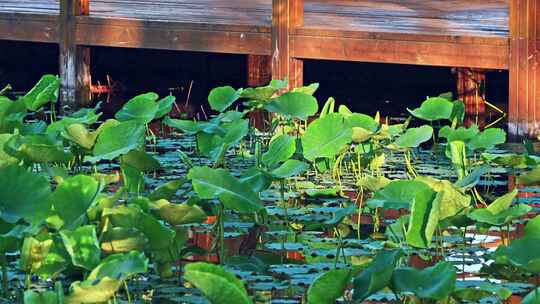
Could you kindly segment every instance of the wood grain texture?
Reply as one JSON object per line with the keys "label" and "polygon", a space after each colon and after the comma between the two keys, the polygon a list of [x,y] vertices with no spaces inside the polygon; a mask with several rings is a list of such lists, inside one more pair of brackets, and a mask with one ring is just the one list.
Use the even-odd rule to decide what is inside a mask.
{"label": "wood grain texture", "polygon": [[509,69],[510,73],[509,128],[510,134],[515,137],[527,136],[536,136],[540,128],[540,82],[540,75],[538,51],[540,46],[539,40],[540,36],[540,0],[510,0],[510,48],[511,52]]}

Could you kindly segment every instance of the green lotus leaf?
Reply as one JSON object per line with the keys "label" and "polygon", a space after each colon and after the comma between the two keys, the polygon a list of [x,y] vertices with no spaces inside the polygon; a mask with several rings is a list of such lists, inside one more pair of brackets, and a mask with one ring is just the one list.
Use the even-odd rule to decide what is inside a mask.
{"label": "green lotus leaf", "polygon": [[90,304],[106,302],[111,299],[122,285],[122,281],[116,280],[107,277],[99,281],[91,281],[87,280],[82,282],[75,282],[70,287],[70,293],[65,297],[64,304]]}
{"label": "green lotus leaf", "polygon": [[334,304],[338,298],[342,297],[351,279],[351,270],[345,269],[334,269],[336,270],[331,270],[317,277],[307,292],[308,303],[317,304]]}
{"label": "green lotus leaf", "polygon": [[518,176],[517,180],[517,184],[525,186],[531,186],[540,184],[540,166],[539,166],[530,171],[529,171]]}
{"label": "green lotus leaf", "polygon": [[176,96],[170,95],[162,99],[157,102],[158,106],[156,113],[153,119],[158,119],[162,118],[171,112],[174,104],[176,100]]}
{"label": "green lotus leaf", "polygon": [[23,126],[23,121],[25,116],[27,112],[26,107],[23,101],[12,101],[8,98],[0,95],[0,133],[12,133],[16,129],[21,129]]}
{"label": "green lotus leaf", "polygon": [[373,260],[365,270],[361,272],[358,276],[354,278],[353,283],[354,288],[353,299],[356,302],[361,302],[371,295],[388,286],[392,278],[392,274],[398,261],[403,254],[403,251],[399,250],[386,250],[377,254]]}
{"label": "green lotus leaf", "polygon": [[88,130],[83,124],[76,123],[68,125],[63,134],[65,138],[90,151],[95,144],[97,138],[97,134],[93,132],[88,131]]}
{"label": "green lotus leaf", "polygon": [[267,152],[262,155],[262,162],[268,167],[272,167],[276,165],[281,162],[285,161],[292,157],[296,150],[296,141],[294,137],[284,134],[286,135],[281,135],[274,139],[271,142]]}
{"label": "green lotus leaf", "polygon": [[71,258],[73,265],[83,268],[87,270],[91,270],[99,264],[101,252],[96,233],[96,229],[95,226],[90,225],[79,227],[73,231],[65,230],[59,231],[65,247]]}
{"label": "green lotus leaf", "polygon": [[205,295],[212,304],[225,304],[229,303],[242,304],[248,304],[252,302],[248,295],[242,282],[231,273],[224,270],[221,266],[205,263],[189,263],[185,268],[184,279],[191,283]]}
{"label": "green lotus leaf", "polygon": [[62,163],[66,163],[74,159],[72,152],[66,152],[61,142],[56,141],[47,136],[42,134],[43,135],[29,135],[27,136],[15,135],[8,140],[4,145],[4,151],[8,154],[14,157],[29,163],[48,163],[53,162]]}
{"label": "green lotus leaf", "polygon": [[494,147],[497,145],[502,144],[506,142],[506,133],[504,130],[497,128],[490,128],[485,130],[473,138],[467,143],[467,147],[473,150],[477,150],[481,149],[486,150]]}
{"label": "green lotus leaf", "polygon": [[398,293],[411,293],[422,299],[437,300],[442,300],[446,298],[454,291],[456,283],[456,269],[450,262],[441,262],[436,265],[422,270],[408,267],[396,269],[392,277],[392,284],[391,288]]}
{"label": "green lotus leaf", "polygon": [[200,223],[204,222],[207,218],[207,216],[203,210],[199,206],[195,205],[181,204],[174,204],[167,202],[160,205],[155,211],[159,216],[161,218],[171,225],[175,226],[178,225]]}
{"label": "green lotus leaf", "polygon": [[182,186],[186,184],[187,180],[188,179],[181,178],[183,179],[174,180],[161,185],[154,190],[154,191],[149,194],[148,198],[153,201],[156,201],[162,199],[170,200],[171,199],[175,196],[177,192]]}
{"label": "green lotus leaf", "polygon": [[151,122],[155,117],[158,110],[158,103],[155,102],[158,98],[158,95],[154,93],[147,93],[145,94],[139,95],[133,98],[125,104],[123,106],[115,115],[116,119],[121,122],[133,120],[140,124],[147,124]]}
{"label": "green lotus leaf", "polygon": [[456,129],[452,129],[451,127],[447,126],[442,127],[439,132],[439,137],[446,138],[448,142],[457,141],[461,141],[466,142],[470,140],[476,136],[480,133],[479,129],[477,125],[472,125],[470,128],[460,127]]}
{"label": "green lotus leaf", "polygon": [[317,119],[310,124],[307,129],[301,140],[304,157],[310,161],[314,161],[318,158],[331,158],[338,154],[343,148],[352,141],[352,129],[346,126],[342,115],[336,113],[332,113],[322,118]]}
{"label": "green lotus leaf", "polygon": [[509,246],[498,249],[496,254],[503,255],[508,263],[521,269],[522,271],[531,273],[540,274],[540,238],[532,237],[523,237],[523,238],[512,241]]}
{"label": "green lotus leaf", "polygon": [[226,208],[234,210],[238,212],[255,212],[263,208],[259,196],[251,189],[246,188],[239,180],[231,175],[228,171],[221,169],[212,169],[208,167],[194,167],[189,171],[188,176],[192,181],[194,189],[201,199],[210,199],[219,198]]}
{"label": "green lotus leaf", "polygon": [[149,154],[143,151],[139,150],[133,150],[126,154],[121,156],[120,160],[123,165],[125,164],[142,172],[154,171],[160,169],[161,165],[159,161],[155,158]]}
{"label": "green lotus leaf", "polygon": [[119,124],[118,125],[105,128],[98,136],[97,141],[94,147],[93,154],[94,155],[90,160],[94,162],[100,160],[112,160],[133,150],[143,147],[145,130],[144,126],[135,121],[127,121]]}
{"label": "green lotus leaf", "polygon": [[523,304],[536,304],[540,303],[540,287],[538,287],[533,290],[523,298],[522,303]]}
{"label": "green lotus leaf", "polygon": [[526,237],[536,238],[540,239],[540,215],[528,221],[526,225],[525,226],[524,233]]}
{"label": "green lotus leaf", "polygon": [[141,252],[133,251],[125,254],[117,254],[111,255],[104,259],[98,266],[94,268],[88,276],[86,280],[101,280],[107,278],[113,278],[117,280],[125,280],[137,274],[147,272],[148,264],[149,262],[147,257]]}
{"label": "green lotus leaf", "polygon": [[135,250],[145,250],[148,248],[149,240],[144,233],[139,230],[134,228],[115,227],[109,229],[102,234],[101,239],[101,243],[100,247],[102,251],[108,254],[115,253],[126,253],[131,252]]}
{"label": "green lotus leaf", "polygon": [[379,130],[380,126],[380,125],[375,119],[368,115],[357,113],[352,113],[348,115],[344,115],[345,119],[345,124],[347,127],[354,128],[361,128],[369,132],[373,133]]}
{"label": "green lotus leaf", "polygon": [[371,208],[376,208],[381,207],[387,209],[396,209],[409,208],[415,198],[415,192],[427,191],[432,189],[428,185],[422,182],[413,180],[396,180],[390,182],[382,189],[374,193],[373,198],[367,201],[367,205]]}
{"label": "green lotus leaf", "polygon": [[406,234],[406,240],[409,245],[421,248],[427,248],[431,244],[433,235],[439,222],[441,209],[440,206],[444,192],[437,193],[430,188],[430,189],[417,190],[411,206],[411,214],[408,228]]}
{"label": "green lotus leaf", "polygon": [[300,175],[309,169],[309,165],[307,163],[297,160],[293,159],[289,159],[280,166],[271,172],[271,173],[274,178],[283,179],[292,177]]}
{"label": "green lotus leaf", "polygon": [[218,112],[223,112],[228,108],[236,101],[240,98],[243,90],[242,89],[236,90],[229,86],[223,86],[225,87],[220,87],[213,89],[210,93],[208,97],[209,104],[212,109]]}
{"label": "green lotus leaf", "polygon": [[49,198],[54,210],[54,214],[58,216],[62,226],[67,229],[73,229],[82,223],[85,219],[88,210],[98,198],[98,196],[102,189],[101,185],[93,178],[85,175],[78,175],[64,180],[55,190]]}
{"label": "green lotus leaf", "polygon": [[469,218],[477,222],[495,226],[502,226],[508,224],[517,219],[525,215],[531,211],[532,207],[522,204],[518,204],[498,213],[493,213],[486,208],[484,209],[479,209],[475,210],[468,215]]}
{"label": "green lotus leaf", "polygon": [[240,178],[241,183],[245,185],[257,193],[267,189],[271,186],[272,182],[272,175],[267,172],[261,169],[254,167],[252,167],[242,174]]}
{"label": "green lotus leaf", "polygon": [[313,96],[299,92],[288,92],[272,100],[264,105],[264,107],[267,111],[281,115],[289,119],[293,119],[295,118],[299,119],[304,120],[311,116],[315,115],[318,111],[318,105],[317,101]]}
{"label": "green lotus leaf", "polygon": [[430,121],[443,120],[450,120],[453,110],[454,106],[452,102],[444,98],[438,97],[432,97],[434,98],[429,98],[425,101],[422,104],[419,108],[412,110],[408,110],[412,115],[423,120]]}
{"label": "green lotus leaf", "polygon": [[432,138],[433,134],[433,128],[429,126],[425,125],[418,128],[412,128],[408,129],[405,133],[397,138],[393,144],[399,148],[417,148],[423,143],[428,141]]}
{"label": "green lotus leaf", "polygon": [[57,76],[53,75],[44,75],[38,82],[22,99],[25,104],[27,109],[31,111],[37,111],[43,106],[48,103],[56,103],[58,97],[58,93],[60,85],[60,80]]}
{"label": "green lotus leaf", "polygon": [[0,170],[0,208],[0,217],[4,220],[10,223],[14,223],[21,219],[23,219],[29,223],[36,224],[42,222],[46,215],[50,212],[51,206],[49,199],[51,193],[49,181],[45,175],[31,172],[22,167],[11,165]]}
{"label": "green lotus leaf", "polygon": [[19,163],[19,159],[16,158],[8,154],[4,151],[4,145],[15,135],[9,134],[0,134],[0,169],[1,169],[10,165],[14,165],[18,163]]}
{"label": "green lotus leaf", "polygon": [[60,303],[57,292],[55,291],[49,291],[37,292],[32,290],[28,290],[24,292],[24,303],[27,304],[56,304]]}

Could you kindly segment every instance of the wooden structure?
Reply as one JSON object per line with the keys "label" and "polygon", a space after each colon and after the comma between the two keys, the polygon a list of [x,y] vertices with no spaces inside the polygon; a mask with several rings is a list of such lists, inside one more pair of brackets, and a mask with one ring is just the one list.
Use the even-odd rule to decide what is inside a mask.
{"label": "wooden structure", "polygon": [[63,79],[62,99],[71,104],[88,96],[90,47],[97,46],[128,47],[244,54],[248,55],[250,84],[260,84],[267,80],[270,70],[274,78],[288,77],[293,87],[302,84],[303,59],[358,61],[441,66],[473,69],[477,71],[492,69],[510,70],[510,131],[514,134],[533,133],[540,121],[540,111],[537,56],[540,22],[537,18],[540,8],[540,0],[159,0],[0,0],[0,39],[58,43],[61,51],[61,75]]}

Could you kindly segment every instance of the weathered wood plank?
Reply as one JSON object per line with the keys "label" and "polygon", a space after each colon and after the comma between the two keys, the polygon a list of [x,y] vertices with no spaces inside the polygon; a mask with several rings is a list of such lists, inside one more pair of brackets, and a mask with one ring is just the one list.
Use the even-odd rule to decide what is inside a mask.
{"label": "weathered wood plank", "polygon": [[463,68],[459,68],[455,70],[456,74],[458,99],[463,101],[465,105],[465,125],[468,126],[475,124],[482,128],[485,124],[486,104],[484,88],[485,88],[486,74],[486,70]]}
{"label": "weathered wood plank", "polygon": [[299,59],[292,57],[293,49],[291,42],[291,35],[296,27],[302,26],[304,19],[303,13],[304,7],[304,0],[272,0],[272,75],[273,79],[283,79],[287,78],[289,81],[289,88],[300,87],[303,83],[303,62]]}
{"label": "weathered wood plank", "polygon": [[538,51],[540,47],[539,38],[540,40],[540,0],[510,0],[510,63],[509,67],[510,73],[509,126],[509,132],[513,137],[530,136],[536,136],[540,128],[540,71]]}
{"label": "weathered wood plank", "polygon": [[[254,87],[265,86],[270,82],[272,77],[271,61],[271,56],[257,55],[247,55],[247,87]],[[251,124],[257,128],[262,131],[267,129],[267,120],[270,118],[265,115],[263,111],[256,111],[250,115],[250,120]]]}
{"label": "weathered wood plank", "polygon": [[88,101],[91,97],[90,54],[90,49],[82,46],[78,46],[76,42],[76,26],[77,28],[76,16],[85,15],[89,14],[89,0],[61,0],[60,5],[60,15],[58,19],[60,56],[59,73],[61,78],[60,95],[60,101],[62,105],[62,110],[68,113],[77,110]]}

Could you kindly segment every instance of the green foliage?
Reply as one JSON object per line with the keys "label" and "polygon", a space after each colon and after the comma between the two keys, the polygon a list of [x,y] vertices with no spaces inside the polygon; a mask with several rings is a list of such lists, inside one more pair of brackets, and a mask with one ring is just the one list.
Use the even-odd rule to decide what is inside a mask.
{"label": "green foliage", "polygon": [[248,295],[242,282],[229,272],[225,270],[220,266],[204,263],[191,263],[186,266],[184,275],[184,279],[190,282],[204,294],[212,304],[223,304],[230,303],[247,304],[252,302]]}

